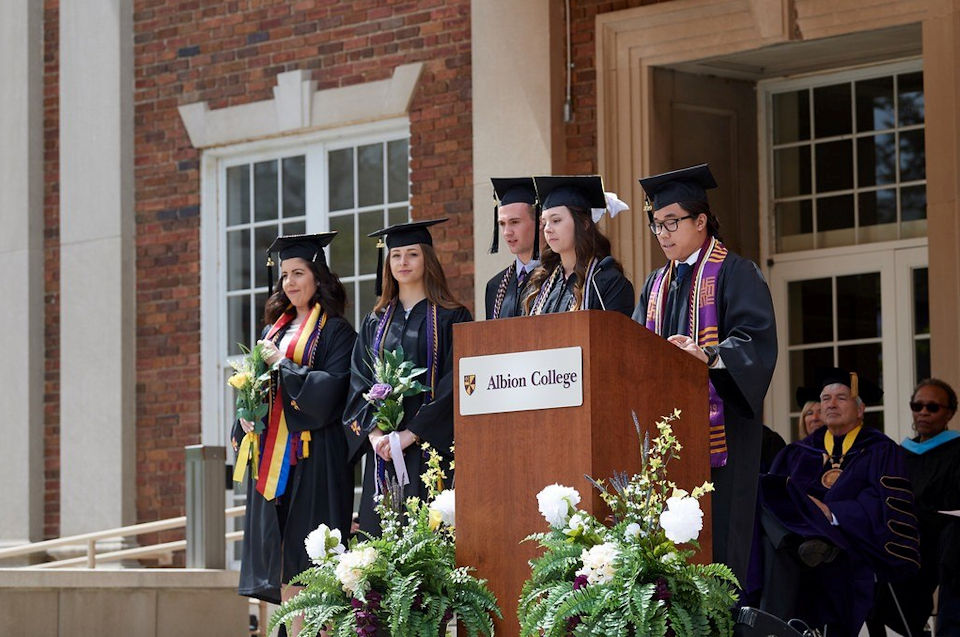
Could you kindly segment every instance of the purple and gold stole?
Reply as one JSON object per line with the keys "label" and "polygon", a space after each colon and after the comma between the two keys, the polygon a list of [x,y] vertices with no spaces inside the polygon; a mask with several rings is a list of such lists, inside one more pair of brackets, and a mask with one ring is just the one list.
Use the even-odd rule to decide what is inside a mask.
{"label": "purple and gold stole", "polygon": [[[435,389],[439,376],[438,363],[438,309],[436,304],[428,301],[428,305],[426,321],[427,335],[427,370],[430,389],[426,393],[424,404],[434,401]],[[385,309],[377,324],[372,351],[375,356],[382,356],[384,349],[384,338],[399,304],[398,299],[394,299]],[[385,483],[385,472],[386,464],[379,455],[375,455],[376,463],[376,491],[378,495],[383,492],[382,487]]]}
{"label": "purple and gold stole", "polygon": [[[718,314],[716,302],[717,282],[720,270],[728,252],[723,244],[711,236],[705,243],[694,267],[689,300],[689,323],[687,335],[695,339],[700,347],[719,345]],[[723,467],[727,461],[727,450],[725,432],[724,405],[713,383],[709,381],[709,422],[710,462],[712,468]],[[646,327],[657,334],[666,337],[672,334],[664,334],[664,315],[668,291],[673,274],[673,266],[666,266],[656,275],[648,302],[646,316]]]}
{"label": "purple and gold stole", "polygon": [[[291,434],[287,427],[283,410],[282,387],[271,388],[269,419],[260,459],[256,488],[268,501],[282,495],[286,489],[291,466],[296,464],[298,458],[309,457],[310,431]],[[299,365],[311,365],[319,341],[319,337],[328,317],[319,304],[315,303],[310,313],[300,326],[284,353],[287,358]],[[275,340],[282,329],[295,318],[292,313],[284,313],[268,332],[266,339]]]}

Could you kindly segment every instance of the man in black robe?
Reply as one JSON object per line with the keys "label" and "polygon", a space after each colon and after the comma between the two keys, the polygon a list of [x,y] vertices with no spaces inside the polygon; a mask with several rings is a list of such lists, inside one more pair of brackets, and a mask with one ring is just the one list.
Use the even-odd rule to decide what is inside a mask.
{"label": "man in black robe", "polygon": [[520,178],[491,178],[498,204],[495,208],[494,233],[490,253],[499,252],[499,236],[501,231],[510,253],[514,256],[514,262],[489,280],[486,285],[485,299],[486,319],[491,319],[515,317],[523,314],[521,304],[524,285],[530,274],[539,264],[539,211],[536,192],[532,177]]}
{"label": "man in black robe", "polygon": [[880,389],[849,371],[833,368],[818,373],[823,418],[825,425],[803,440],[787,446],[777,457],[769,473],[761,478],[760,491],[764,554],[764,577],[761,609],[783,618],[797,618],[833,637],[856,637],[873,603],[875,579],[889,580],[910,575],[919,569],[919,541],[911,487],[900,447],[880,432],[863,426],[864,400],[879,400]]}
{"label": "man in black robe", "polygon": [[[762,437],[762,406],[777,359],[776,325],[770,292],[756,264],[724,249],[720,241],[719,222],[710,209],[705,191],[717,185],[705,164],[639,180],[648,198],[647,212],[651,228],[669,262],[646,278],[633,318],[708,365],[712,394],[722,402],[723,434],[718,437],[725,440],[725,461],[720,448],[711,454],[712,480],[716,490],[712,497],[713,525],[713,558],[728,565],[745,584],[753,534]],[[689,308],[701,300],[714,300],[716,307],[716,331],[707,325],[692,329],[699,316]],[[708,276],[710,263],[703,264],[706,249],[722,258],[718,273]],[[712,334],[715,345],[703,345],[702,334]],[[711,440],[716,430],[711,422]],[[711,395],[711,410],[716,402]]]}

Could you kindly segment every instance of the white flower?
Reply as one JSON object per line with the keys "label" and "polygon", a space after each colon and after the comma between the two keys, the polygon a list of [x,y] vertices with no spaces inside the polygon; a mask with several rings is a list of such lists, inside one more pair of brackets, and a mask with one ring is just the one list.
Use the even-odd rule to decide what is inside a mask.
{"label": "white flower", "polygon": [[430,512],[438,512],[443,523],[452,527],[455,525],[455,491],[447,489],[443,491],[436,496],[429,506]]}
{"label": "white flower", "polygon": [[377,552],[375,548],[369,547],[354,549],[339,556],[339,562],[335,569],[335,575],[341,583],[345,591],[352,594],[356,589],[365,568],[373,564],[377,558]]}
{"label": "white flower", "polygon": [[619,550],[615,544],[609,542],[582,550],[581,559],[584,567],[575,574],[580,575],[586,575],[589,584],[602,584],[612,580],[615,573],[614,563],[619,554]]}
{"label": "white flower", "polygon": [[324,524],[320,524],[317,528],[309,533],[304,541],[306,551],[311,560],[316,564],[324,562],[326,558],[334,554],[340,554],[344,552],[344,547],[341,542],[341,533],[339,529],[330,529]]}
{"label": "white flower", "polygon": [[568,529],[572,532],[576,532],[578,530],[584,530],[586,525],[587,520],[585,515],[579,512],[572,515],[569,520],[567,525]]}
{"label": "white flower", "polygon": [[581,498],[577,490],[569,487],[553,484],[544,488],[537,496],[539,510],[549,524],[554,527],[561,528],[565,526],[576,505],[580,502]]}
{"label": "white flower", "polygon": [[668,498],[666,503],[667,507],[661,514],[659,520],[667,538],[676,544],[687,542],[697,539],[699,533],[703,526],[702,519],[703,515],[697,500],[691,497],[675,497]]}
{"label": "white flower", "polygon": [[625,539],[630,540],[635,540],[640,536],[641,532],[641,526],[637,523],[631,523],[627,525],[624,531],[624,535]]}

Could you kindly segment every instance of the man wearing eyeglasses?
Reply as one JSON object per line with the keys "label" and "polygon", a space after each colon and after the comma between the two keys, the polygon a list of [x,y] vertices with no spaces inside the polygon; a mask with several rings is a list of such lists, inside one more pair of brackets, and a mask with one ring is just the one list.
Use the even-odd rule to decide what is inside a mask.
{"label": "man wearing eyeglasses", "polygon": [[713,558],[728,565],[745,584],[753,534],[762,434],[762,404],[778,357],[774,313],[769,290],[756,264],[727,250],[721,241],[719,221],[710,209],[706,191],[717,186],[708,166],[704,164],[639,180],[646,194],[649,226],[669,262],[647,277],[633,318],[709,367],[710,433],[712,478],[716,490],[713,496]]}

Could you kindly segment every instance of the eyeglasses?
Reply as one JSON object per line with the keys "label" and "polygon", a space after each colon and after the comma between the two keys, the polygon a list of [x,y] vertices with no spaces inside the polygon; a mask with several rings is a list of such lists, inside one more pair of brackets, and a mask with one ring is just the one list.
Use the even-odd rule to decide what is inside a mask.
{"label": "eyeglasses", "polygon": [[909,404],[910,409],[914,412],[919,412],[926,407],[927,413],[933,414],[937,413],[942,408],[946,407],[934,402],[920,403],[922,402],[911,401]]}
{"label": "eyeglasses", "polygon": [[654,235],[658,235],[665,229],[670,233],[677,231],[680,221],[687,219],[691,219],[696,218],[692,215],[687,215],[687,216],[670,219],[668,219],[662,222],[651,222],[648,226],[650,230]]}

